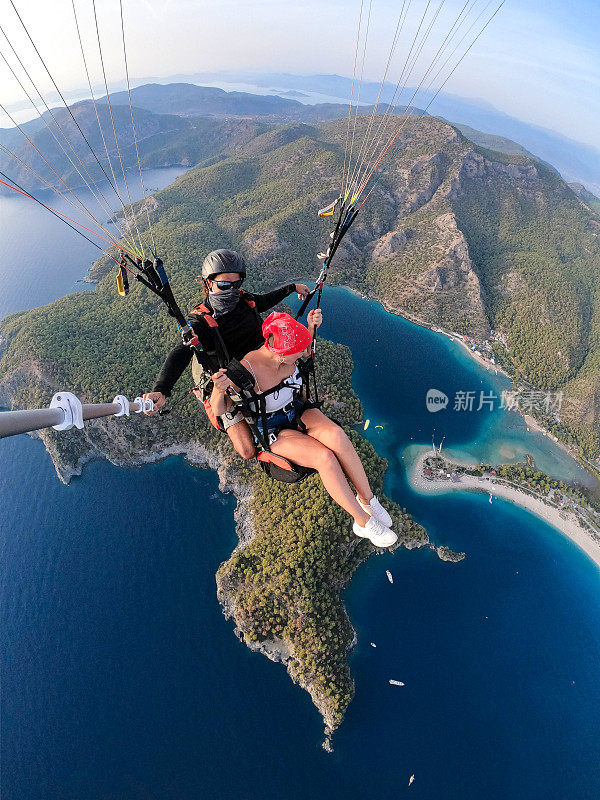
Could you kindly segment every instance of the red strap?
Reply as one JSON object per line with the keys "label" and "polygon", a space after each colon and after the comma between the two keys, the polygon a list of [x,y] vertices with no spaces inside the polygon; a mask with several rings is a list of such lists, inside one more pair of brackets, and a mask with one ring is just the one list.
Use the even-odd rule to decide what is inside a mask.
{"label": "red strap", "polygon": [[249,307],[254,308],[255,308],[255,301],[249,298],[244,291],[245,290],[240,290],[240,297],[247,303]]}
{"label": "red strap", "polygon": [[293,467],[290,464],[284,457],[276,455],[269,451],[262,451],[257,456],[257,460],[267,463],[272,463],[277,466],[285,470],[292,472],[294,471]]}
{"label": "red strap", "polygon": [[190,313],[195,315],[202,316],[206,323],[210,327],[218,327],[218,323],[214,318],[210,310],[205,304],[200,304],[194,307]]}

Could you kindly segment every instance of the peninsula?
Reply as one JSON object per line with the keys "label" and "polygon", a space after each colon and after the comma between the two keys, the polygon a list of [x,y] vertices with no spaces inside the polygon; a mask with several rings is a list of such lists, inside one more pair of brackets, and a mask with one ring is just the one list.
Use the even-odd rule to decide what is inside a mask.
{"label": "peninsula", "polygon": [[[217,595],[226,617],[234,621],[236,634],[248,647],[284,664],[293,680],[307,690],[325,721],[325,749],[331,749],[331,735],[341,723],[354,694],[354,684],[346,658],[358,639],[340,597],[359,565],[377,550],[368,542],[353,535],[348,516],[333,504],[316,474],[296,486],[282,485],[268,478],[255,463],[245,462],[235,454],[228,440],[212,428],[194,398],[187,394],[172,415],[160,418],[103,419],[89,422],[84,429],[59,433],[46,429],[40,434],[63,483],[82,472],[89,461],[102,458],[122,467],[142,466],[175,455],[183,455],[193,465],[216,470],[222,491],[234,492],[238,502],[235,514],[239,544],[217,573]],[[19,343],[19,329],[4,342],[3,366],[13,365],[0,384],[0,404],[18,399],[19,406],[34,402],[45,404],[65,379],[76,383],[80,394],[97,378],[96,393],[105,397],[114,377],[96,375],[92,353],[82,366],[70,361],[41,359],[39,351],[25,359]],[[353,363],[348,348],[320,339],[317,374],[325,409],[347,426],[362,420],[362,407],[350,384]],[[444,561],[458,561],[464,556],[430,542],[425,530],[394,502],[384,499],[399,537],[396,548],[430,547]],[[24,315],[28,320],[40,315],[50,319],[80,309],[80,303],[101,302],[106,277],[94,292],[73,295]],[[347,427],[376,491],[380,495],[387,464],[363,438]],[[135,364],[122,357],[120,365],[128,380],[135,381]],[[82,319],[93,325],[94,303]],[[56,377],[61,370],[72,370],[70,378]]]}
{"label": "peninsula", "polygon": [[566,535],[600,567],[600,503],[577,489],[569,486],[525,465],[504,465],[500,466],[484,465],[470,466],[454,460],[429,448],[418,454],[409,470],[409,477],[412,488],[421,493],[442,493],[450,491],[475,491],[487,493],[492,504],[496,498],[503,498],[532,512]]}

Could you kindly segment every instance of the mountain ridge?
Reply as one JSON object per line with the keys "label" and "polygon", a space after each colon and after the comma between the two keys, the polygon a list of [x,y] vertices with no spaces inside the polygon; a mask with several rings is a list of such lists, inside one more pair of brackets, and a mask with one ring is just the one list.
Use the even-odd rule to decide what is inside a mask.
{"label": "mountain ridge", "polygon": [[[541,389],[567,389],[571,405],[555,422],[562,437],[579,442],[587,457],[595,458],[600,450],[596,394],[600,389],[596,371],[600,317],[597,301],[599,270],[597,214],[550,168],[526,155],[492,152],[470,142],[457,129],[437,117],[422,117],[337,252],[334,279],[384,302],[388,309],[429,325],[485,339],[492,328],[501,330],[510,347],[509,360],[522,377]],[[339,120],[311,126],[303,122],[274,126],[250,120],[189,120],[171,115],[166,120],[178,119],[186,137],[190,124],[212,132],[212,148],[204,148],[205,165],[182,175],[173,186],[152,198],[152,212],[162,217],[168,207],[170,223],[187,227],[201,249],[227,241],[277,278],[292,274],[305,277],[307,259],[315,259],[322,239],[322,224],[312,215],[334,199],[343,160],[346,120]],[[359,138],[368,121],[359,115],[356,123]]]}

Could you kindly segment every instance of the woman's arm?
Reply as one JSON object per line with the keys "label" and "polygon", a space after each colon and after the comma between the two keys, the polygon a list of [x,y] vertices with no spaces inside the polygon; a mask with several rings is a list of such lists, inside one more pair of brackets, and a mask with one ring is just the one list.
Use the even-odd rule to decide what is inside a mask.
{"label": "woman's arm", "polygon": [[227,390],[232,384],[226,374],[226,369],[221,369],[212,376],[213,384],[213,390],[210,399],[210,404],[212,409],[216,416],[221,416],[233,407],[233,401],[226,394]]}
{"label": "woman's arm", "polygon": [[316,331],[322,323],[322,311],[319,307],[310,311],[307,316],[307,326],[310,334],[314,337]]}

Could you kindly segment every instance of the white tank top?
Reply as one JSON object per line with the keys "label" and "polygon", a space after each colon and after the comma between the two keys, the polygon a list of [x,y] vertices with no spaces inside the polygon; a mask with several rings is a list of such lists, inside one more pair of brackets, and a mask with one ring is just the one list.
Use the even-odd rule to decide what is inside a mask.
{"label": "white tank top", "polygon": [[[284,385],[279,390],[268,395],[265,398],[266,413],[269,414],[280,410],[289,404],[293,399],[296,390],[302,387],[302,379],[297,366],[294,373],[283,381]],[[262,392],[251,364],[244,358],[241,363],[245,363],[249,368],[255,380],[256,388],[259,394]]]}

